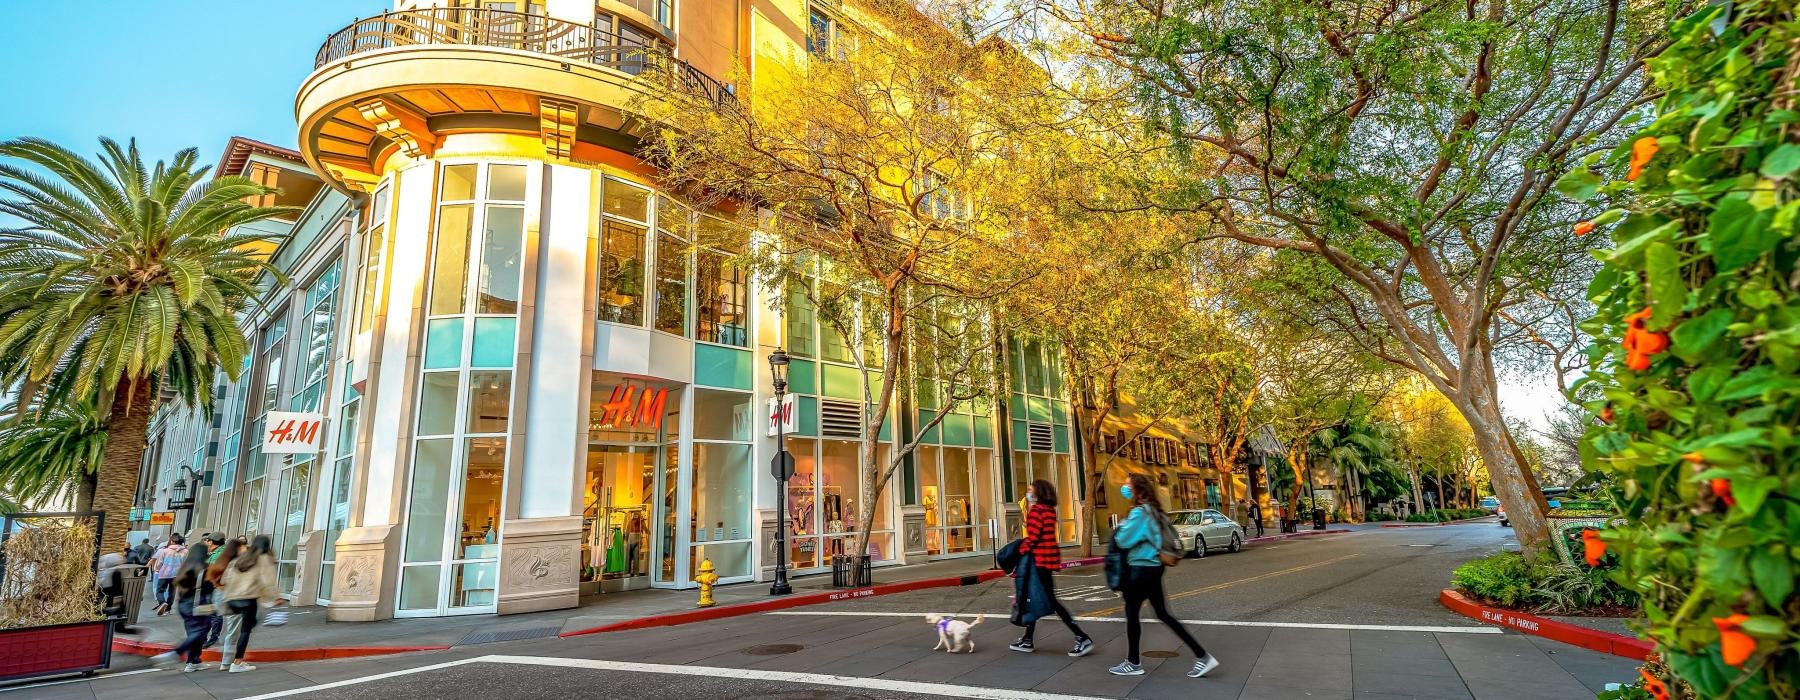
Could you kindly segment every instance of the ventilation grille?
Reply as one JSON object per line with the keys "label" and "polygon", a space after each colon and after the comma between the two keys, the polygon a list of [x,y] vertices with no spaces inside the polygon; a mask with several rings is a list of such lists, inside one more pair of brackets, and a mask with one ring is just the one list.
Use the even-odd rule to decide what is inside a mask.
{"label": "ventilation grille", "polygon": [[821,420],[820,425],[821,435],[825,437],[850,438],[860,438],[863,417],[861,407],[859,403],[820,399]]}
{"label": "ventilation grille", "polygon": [[1035,451],[1050,451],[1054,449],[1052,427],[1046,424],[1030,423],[1028,427],[1028,449]]}

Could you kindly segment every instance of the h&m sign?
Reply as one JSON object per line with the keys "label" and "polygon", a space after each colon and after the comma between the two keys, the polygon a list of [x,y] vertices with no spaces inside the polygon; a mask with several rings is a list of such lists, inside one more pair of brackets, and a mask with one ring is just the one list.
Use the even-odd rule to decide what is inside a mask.
{"label": "h&m sign", "polygon": [[667,388],[639,387],[629,383],[615,385],[606,403],[602,404],[596,427],[603,429],[635,428],[646,431],[654,431],[660,429],[664,417],[668,393]]}
{"label": "h&m sign", "polygon": [[266,454],[316,454],[322,450],[324,415],[314,412],[292,412],[270,411],[265,414],[265,419],[261,451]]}

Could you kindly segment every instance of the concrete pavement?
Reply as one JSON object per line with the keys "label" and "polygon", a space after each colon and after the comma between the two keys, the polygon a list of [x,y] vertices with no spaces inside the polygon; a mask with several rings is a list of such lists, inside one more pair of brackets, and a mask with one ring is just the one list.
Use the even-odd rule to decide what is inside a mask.
{"label": "concrete pavement", "polygon": [[[1066,571],[1058,581],[1072,610],[1094,619],[1081,623],[1101,646],[1090,658],[1072,659],[1062,654],[1071,640],[1054,620],[1040,625],[1038,653],[1027,655],[1005,649],[1018,632],[1005,622],[1009,581],[896,595],[697,624],[568,638],[465,645],[446,651],[358,659],[262,665],[250,674],[151,672],[0,692],[0,699],[87,698],[479,697],[544,698],[595,695],[653,698],[881,698],[976,697],[1029,700],[1075,697],[1184,698],[1590,698],[1603,684],[1635,676],[1630,661],[1471,623],[1439,607],[1434,597],[1457,562],[1506,545],[1512,531],[1489,523],[1414,530],[1376,530],[1298,540],[1185,562],[1166,579],[1177,616],[1209,622],[1193,630],[1224,665],[1205,680],[1184,677],[1192,659],[1159,624],[1147,624],[1143,677],[1112,677],[1105,670],[1125,655],[1116,599],[1098,590],[1097,568]],[[994,615],[976,628],[976,653],[952,655],[931,651],[936,636],[922,618],[927,611]]]}

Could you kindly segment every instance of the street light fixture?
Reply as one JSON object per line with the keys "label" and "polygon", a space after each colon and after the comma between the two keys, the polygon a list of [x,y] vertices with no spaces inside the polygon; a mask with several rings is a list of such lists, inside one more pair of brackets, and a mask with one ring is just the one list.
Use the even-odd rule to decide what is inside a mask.
{"label": "street light fixture", "polygon": [[793,592],[787,579],[786,562],[787,551],[786,538],[787,507],[786,503],[788,479],[794,474],[794,461],[786,447],[785,438],[787,375],[790,359],[783,349],[778,349],[768,356],[775,398],[775,407],[771,414],[777,433],[777,451],[771,463],[771,471],[778,484],[777,497],[776,563],[775,578],[770,591],[770,595],[788,595]]}

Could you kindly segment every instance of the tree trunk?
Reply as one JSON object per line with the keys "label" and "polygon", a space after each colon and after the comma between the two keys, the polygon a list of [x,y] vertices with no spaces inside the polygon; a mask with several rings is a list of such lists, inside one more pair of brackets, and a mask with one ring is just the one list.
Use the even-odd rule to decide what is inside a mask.
{"label": "tree trunk", "polygon": [[150,382],[141,381],[136,383],[122,382],[116,387],[107,423],[108,436],[96,477],[91,508],[105,513],[102,553],[119,552],[124,549],[131,525],[129,515],[134,506],[146,440],[152,395]]}
{"label": "tree trunk", "polygon": [[1423,511],[1424,506],[1422,486],[1420,480],[1420,474],[1417,465],[1410,465],[1408,471],[1411,483],[1412,497],[1412,511],[1416,513]]}
{"label": "tree trunk", "polygon": [[93,511],[94,499],[98,481],[98,474],[97,469],[90,469],[84,473],[74,495],[73,510],[79,512]]}
{"label": "tree trunk", "polygon": [[1525,468],[1502,422],[1497,402],[1490,400],[1465,409],[1482,462],[1487,466],[1496,494],[1506,511],[1522,551],[1527,558],[1533,558],[1549,544],[1550,538],[1547,515],[1548,507],[1534,476]]}

